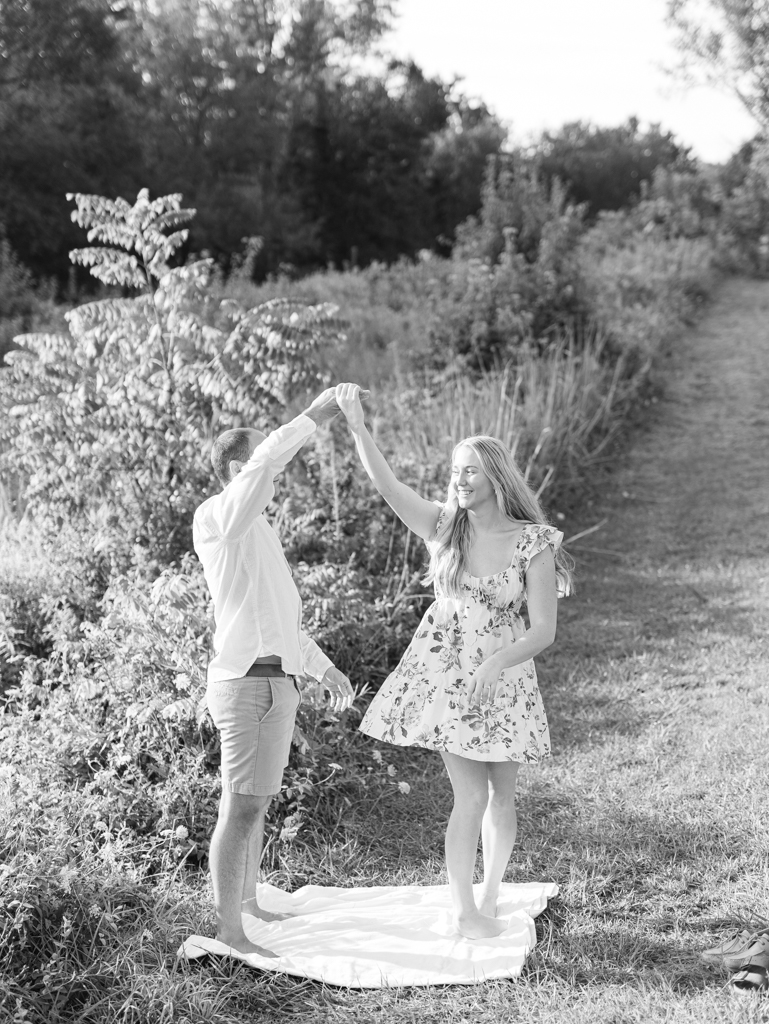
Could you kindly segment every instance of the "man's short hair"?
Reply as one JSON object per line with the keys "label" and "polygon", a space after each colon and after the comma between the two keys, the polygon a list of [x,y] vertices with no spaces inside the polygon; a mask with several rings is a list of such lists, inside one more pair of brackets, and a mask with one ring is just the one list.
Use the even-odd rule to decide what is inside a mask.
{"label": "man's short hair", "polygon": [[226,431],[217,437],[214,442],[211,453],[211,461],[217,477],[223,486],[230,482],[230,463],[233,459],[244,463],[249,459],[251,452],[251,431],[247,428],[234,428]]}

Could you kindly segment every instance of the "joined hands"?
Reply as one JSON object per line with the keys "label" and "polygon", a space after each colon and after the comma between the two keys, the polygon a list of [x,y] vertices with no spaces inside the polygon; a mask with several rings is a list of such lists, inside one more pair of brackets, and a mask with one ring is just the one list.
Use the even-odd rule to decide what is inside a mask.
{"label": "joined hands", "polygon": [[370,390],[361,389],[358,384],[339,384],[334,387],[329,387],[319,394],[305,411],[306,415],[318,425],[334,418],[341,410],[350,421],[347,410],[339,403],[340,395],[349,403],[353,400],[349,397],[353,392],[359,406],[361,400],[370,397]]}

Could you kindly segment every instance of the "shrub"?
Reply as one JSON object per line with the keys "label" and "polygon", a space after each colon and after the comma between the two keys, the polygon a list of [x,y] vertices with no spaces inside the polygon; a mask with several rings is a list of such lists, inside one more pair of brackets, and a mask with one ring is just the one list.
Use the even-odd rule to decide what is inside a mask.
{"label": "shrub", "polygon": [[730,269],[762,275],[769,275],[769,143],[763,142],[755,146],[744,179],[724,201],[718,242],[722,262]]}
{"label": "shrub", "polygon": [[89,230],[89,239],[107,243],[73,253],[105,284],[141,293],[134,297],[105,299],[75,308],[67,315],[71,336],[25,335],[18,339],[24,350],[10,355],[0,395],[0,471],[20,474],[25,481],[24,498],[36,519],[56,525],[75,520],[92,539],[92,548],[109,558],[116,572],[141,561],[157,568],[189,551],[192,511],[214,484],[212,471],[201,455],[217,431],[239,424],[271,425],[293,395],[320,381],[318,350],[323,342],[339,339],[333,308],[278,299],[247,310],[231,301],[214,303],[206,292],[212,265],[205,260],[171,270],[167,262],[184,240],[191,211],[182,210],[179,195],[151,201],[143,191],[135,204],[76,195],[75,220]]}

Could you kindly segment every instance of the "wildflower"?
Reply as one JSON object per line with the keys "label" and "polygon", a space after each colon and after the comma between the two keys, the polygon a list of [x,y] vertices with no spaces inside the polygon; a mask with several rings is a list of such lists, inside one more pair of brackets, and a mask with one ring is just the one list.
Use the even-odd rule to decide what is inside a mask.
{"label": "wildflower", "polygon": [[174,834],[177,840],[182,841],[187,840],[189,836],[189,832],[187,828],[183,825],[179,825],[176,829]]}
{"label": "wildflower", "polygon": [[78,873],[76,868],[68,866],[64,866],[60,871],[60,879],[62,887],[68,894],[71,890],[72,882],[77,876]]}
{"label": "wildflower", "polygon": [[395,766],[391,764],[387,766],[387,772],[388,776],[392,777],[396,775],[397,770]]}
{"label": "wildflower", "polygon": [[94,903],[89,906],[88,912],[90,917],[95,918],[101,916],[101,909],[98,904]]}
{"label": "wildflower", "polygon": [[335,771],[340,771],[342,770],[342,766],[336,763],[330,762],[329,767]]}
{"label": "wildflower", "polygon": [[411,789],[410,784],[404,781],[399,781],[397,785],[400,792],[404,794],[409,794]]}
{"label": "wildflower", "polygon": [[378,750],[372,751],[372,759],[379,764],[381,764],[383,759],[383,754]]}
{"label": "wildflower", "polygon": [[109,831],[109,827],[105,821],[99,819],[99,820],[94,821],[93,826],[94,831],[101,831],[105,832]]}

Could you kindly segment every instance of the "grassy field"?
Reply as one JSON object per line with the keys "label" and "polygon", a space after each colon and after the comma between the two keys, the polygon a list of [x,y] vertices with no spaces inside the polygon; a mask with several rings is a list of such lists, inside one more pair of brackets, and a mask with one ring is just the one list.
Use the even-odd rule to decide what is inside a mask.
{"label": "grassy field", "polygon": [[[53,861],[50,906],[59,905],[63,883],[78,914],[51,923],[56,949],[35,992],[20,977],[0,977],[1,1005],[17,1008],[7,1020],[106,1022],[201,1022],[269,1021],[449,1024],[507,1022],[602,1024],[769,1021],[769,1000],[732,994],[727,975],[700,963],[697,955],[743,919],[769,918],[769,707],[766,696],[769,571],[769,284],[735,280],[723,285],[703,324],[672,338],[654,373],[654,386],[632,429],[602,452],[580,494],[578,512],[562,506],[566,536],[603,524],[572,547],[579,569],[579,593],[561,605],[557,643],[538,662],[556,756],[543,766],[522,771],[519,840],[509,878],[557,881],[561,895],[537,921],[539,942],[519,980],[471,987],[367,992],[336,990],[286,977],[261,975],[236,963],[177,963],[174,953],[185,934],[212,931],[211,890],[206,875],[176,866],[168,836],[143,843],[144,864],[119,828],[105,842],[90,822],[57,817],[45,790],[46,760],[58,754],[40,739],[36,781],[13,771],[12,759],[1,770],[0,835],[6,836],[0,859],[27,881],[31,916],[41,910]],[[343,885],[444,881],[442,843],[451,795],[437,758],[427,752],[381,748],[412,792],[386,789],[377,804],[354,802],[325,844],[302,833],[277,859],[268,844],[269,881],[293,889],[307,883]],[[2,941],[25,941],[23,892],[0,924]],[[73,848],[73,861],[60,868],[57,852]]]}
{"label": "grassy field", "polygon": [[[182,976],[225,998],[220,1019],[350,1022],[550,1022],[624,1024],[632,1023],[769,1021],[769,1000],[732,994],[727,975],[701,963],[697,955],[744,919],[769,918],[769,701],[767,697],[769,558],[767,463],[769,449],[769,285],[735,280],[726,285],[705,323],[678,340],[657,374],[660,399],[591,485],[589,515],[567,525],[567,535],[607,519],[603,527],[573,547],[580,569],[579,594],[562,607],[558,641],[539,664],[556,754],[547,765],[521,773],[520,832],[511,878],[556,880],[562,892],[537,922],[539,942],[519,981],[466,988],[371,992],[337,991],[285,978],[263,978],[238,966],[183,967]],[[399,755],[399,776],[413,785],[409,799],[351,813],[323,857],[301,847],[271,881],[295,887],[307,878],[339,885],[442,881],[442,836],[450,795],[436,759],[424,751]]]}

